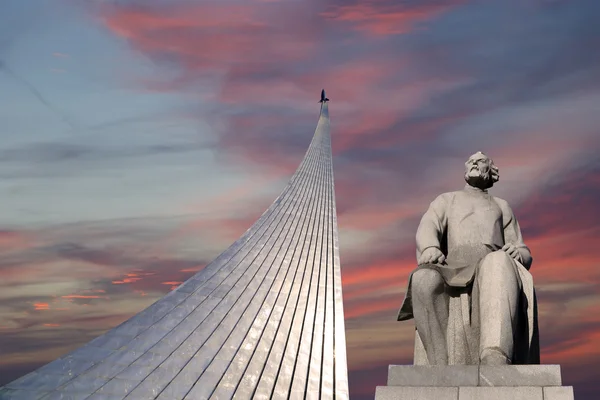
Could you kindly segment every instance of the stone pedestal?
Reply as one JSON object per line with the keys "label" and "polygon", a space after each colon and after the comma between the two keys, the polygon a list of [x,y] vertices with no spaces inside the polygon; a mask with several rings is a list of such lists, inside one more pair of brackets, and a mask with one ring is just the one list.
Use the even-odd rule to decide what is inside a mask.
{"label": "stone pedestal", "polygon": [[438,366],[391,365],[389,369],[387,386],[381,386],[376,388],[375,400],[539,400],[574,400],[573,388],[562,386],[560,365],[519,365],[497,366],[462,365]]}

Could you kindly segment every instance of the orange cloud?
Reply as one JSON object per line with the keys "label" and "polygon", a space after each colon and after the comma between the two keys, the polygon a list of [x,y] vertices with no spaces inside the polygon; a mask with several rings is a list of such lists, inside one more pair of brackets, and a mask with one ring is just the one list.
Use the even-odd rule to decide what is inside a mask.
{"label": "orange cloud", "polygon": [[125,278],[122,280],[114,280],[113,279],[112,284],[127,284],[136,282],[142,279],[143,278]]}
{"label": "orange cloud", "polygon": [[43,326],[48,327],[56,327],[60,326],[60,324],[48,323],[44,323]]}
{"label": "orange cloud", "polygon": [[50,308],[48,303],[34,303],[34,309],[37,310],[49,310],[49,308]]}
{"label": "orange cloud", "polygon": [[205,266],[206,265],[203,265],[196,268],[189,268],[178,270],[181,272],[191,272],[196,273],[202,270]]}
{"label": "orange cloud", "polygon": [[143,279],[146,277],[155,275],[155,273],[153,272],[131,272],[125,274],[125,278],[121,280],[114,280],[113,279],[112,284],[125,284],[134,283]]}
{"label": "orange cloud", "polygon": [[179,281],[170,281],[168,282],[162,282],[163,285],[171,285],[170,290],[173,290],[177,288],[183,282]]}

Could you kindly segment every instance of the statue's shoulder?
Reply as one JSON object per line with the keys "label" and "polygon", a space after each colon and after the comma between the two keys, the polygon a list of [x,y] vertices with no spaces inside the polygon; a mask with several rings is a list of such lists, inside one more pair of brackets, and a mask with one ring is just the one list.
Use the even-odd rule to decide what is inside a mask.
{"label": "statue's shoulder", "polygon": [[508,202],[505,200],[501,198],[494,196],[492,196],[492,197],[496,203],[500,208],[503,212],[507,213],[511,213],[512,211],[510,206]]}
{"label": "statue's shoulder", "polygon": [[452,201],[460,191],[451,191],[453,192],[449,192],[443,193],[437,196],[433,201],[435,203],[451,203]]}

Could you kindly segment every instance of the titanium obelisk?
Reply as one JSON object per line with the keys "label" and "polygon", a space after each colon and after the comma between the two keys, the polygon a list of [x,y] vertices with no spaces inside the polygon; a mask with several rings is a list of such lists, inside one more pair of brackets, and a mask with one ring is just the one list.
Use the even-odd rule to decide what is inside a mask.
{"label": "titanium obelisk", "polygon": [[304,159],[281,194],[249,230],[204,269],[148,308],[84,346],[1,388],[0,399],[85,399],[89,400],[112,399],[268,399],[348,399],[348,390],[345,336],[328,104],[323,100],[317,128]]}

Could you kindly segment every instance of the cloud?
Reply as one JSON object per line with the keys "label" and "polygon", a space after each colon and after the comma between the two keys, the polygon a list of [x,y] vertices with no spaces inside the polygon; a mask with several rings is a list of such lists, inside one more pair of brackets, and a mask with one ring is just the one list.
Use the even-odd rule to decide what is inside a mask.
{"label": "cloud", "polygon": [[[89,306],[86,316],[95,311],[107,316],[114,313],[114,307],[121,307],[119,311],[133,313],[140,310],[138,303],[127,300],[134,296],[145,304],[172,289],[203,269],[215,256],[252,225],[258,216],[241,214],[221,221],[222,226],[212,219],[218,218],[217,213],[207,217],[189,216],[169,218],[114,220],[89,223],[68,224],[30,231],[26,233],[15,231],[3,231],[0,235],[1,243],[9,245],[9,250],[0,254],[0,267],[2,310],[5,321],[10,321],[9,329],[23,329],[28,326],[57,322],[66,327],[82,315],[78,307]],[[70,310],[74,319],[70,322],[58,316],[64,310]],[[47,321],[40,313],[49,313],[58,319]],[[23,237],[33,237],[35,241],[20,243]]]}
{"label": "cloud", "polygon": [[11,68],[6,62],[0,59],[0,72],[3,72],[13,80],[20,84],[24,88],[32,95],[46,108],[55,115],[72,130],[77,130],[77,126],[68,115],[61,110],[52,102],[48,100],[46,96],[41,93],[39,89],[19,73]]}
{"label": "cloud", "polygon": [[600,211],[597,206],[600,202],[600,190],[598,189],[600,181],[600,163],[596,163],[569,171],[565,171],[541,190],[535,193],[519,206],[517,210],[521,216],[519,219],[525,233],[534,237],[544,236],[554,234],[566,234],[596,228],[596,221],[600,221]]}
{"label": "cloud", "polygon": [[35,310],[48,310],[49,308],[49,304],[45,303],[36,303],[34,304]]}
{"label": "cloud", "polygon": [[410,2],[396,3],[384,1],[382,2],[362,2],[334,7],[320,14],[325,18],[333,21],[351,24],[352,29],[372,35],[384,36],[408,33],[417,27],[419,23],[430,20],[462,3],[457,1],[428,1],[423,4],[415,4]]}
{"label": "cloud", "polygon": [[[112,32],[128,40],[131,45],[161,65],[177,70],[176,77],[169,81],[157,82],[161,89],[182,92],[210,78],[215,84],[206,85],[215,91],[217,100],[228,109],[216,107],[211,114],[212,124],[226,127],[219,130],[220,147],[237,157],[246,153],[247,162],[279,165],[290,155],[301,154],[306,144],[298,139],[310,128],[305,122],[308,114],[297,112],[302,100],[316,98],[318,90],[324,82],[340,101],[371,104],[370,109],[362,110],[354,108],[340,115],[340,121],[349,120],[344,126],[345,134],[338,139],[336,149],[361,145],[348,139],[368,129],[376,130],[389,127],[398,120],[397,107],[405,102],[407,111],[422,102],[428,93],[455,83],[421,82],[412,85],[394,86],[385,91],[373,92],[373,85],[384,85],[406,62],[393,56],[376,63],[349,52],[342,64],[327,55],[329,49],[337,46],[335,38],[345,29],[337,26],[330,40],[324,33],[338,11],[344,16],[349,7],[362,7],[358,4],[341,6],[316,2],[302,3],[226,3],[209,2],[200,5],[183,3],[165,10],[159,5],[148,6],[122,5],[105,7],[100,17]],[[453,5],[449,1],[421,6],[402,6],[408,10],[402,18],[425,20]],[[386,98],[396,103],[394,108],[388,107],[373,115],[374,102],[382,104]],[[372,15],[386,15],[389,6],[385,4],[372,4]],[[355,122],[352,113],[365,121]],[[272,159],[274,154],[281,154],[279,159]],[[271,135],[280,134],[273,140]]]}
{"label": "cloud", "polygon": [[[0,151],[2,165],[35,165],[21,174],[56,174],[52,166],[78,165],[90,167],[99,160],[131,159],[166,153],[180,155],[201,149],[213,150],[225,165],[269,166],[269,175],[260,183],[253,181],[201,203],[189,202],[190,216],[80,223],[37,230],[8,230],[0,232],[0,276],[3,319],[0,340],[15,346],[0,375],[10,368],[34,368],[22,360],[50,360],[129,317],[201,269],[254,222],[272,199],[250,200],[239,213],[224,215],[222,203],[249,196],[264,185],[283,181],[296,169],[314,130],[318,92],[324,86],[331,100],[332,133],[352,397],[372,399],[375,385],[384,383],[388,364],[412,362],[414,324],[394,320],[415,260],[414,236],[419,219],[436,194],[462,188],[462,162],[472,151],[486,150],[500,166],[501,181],[492,192],[510,201],[534,256],[533,273],[539,297],[543,360],[564,364],[565,384],[577,381],[576,393],[592,393],[600,327],[596,318],[600,278],[596,245],[599,235],[597,150],[599,59],[597,48],[599,4],[596,0],[540,2],[376,1],[328,1],[292,2],[137,2],[103,4],[97,16],[108,32],[154,63],[157,75],[136,80],[137,88],[150,96],[177,95],[208,100],[185,109],[186,115],[207,120],[216,135],[214,142],[196,145],[166,142],[155,145],[93,147],[86,143],[38,143]],[[149,118],[142,113],[89,127],[92,132],[122,129]]]}
{"label": "cloud", "polygon": [[[176,228],[190,220],[180,217],[172,219],[160,218],[153,220],[138,219],[69,224],[30,231],[26,234],[18,231],[4,231],[0,236],[5,244],[19,243],[21,237],[35,237],[35,246],[11,246],[11,252],[0,255],[1,299],[2,326],[0,330],[0,341],[5,349],[0,365],[2,384],[13,374],[3,372],[26,360],[38,360],[28,365],[30,369],[36,367],[82,345],[143,309],[203,268],[210,259],[201,258],[207,251],[187,246],[184,239],[173,243],[163,243]],[[209,254],[219,251],[212,231],[213,240]],[[198,240],[190,231],[187,239]],[[115,284],[128,279],[130,284]],[[72,238],[67,243],[63,238]]]}
{"label": "cloud", "polygon": [[564,269],[569,268],[569,280],[573,282],[600,282],[600,274],[594,273],[597,262],[597,252],[594,244],[600,240],[600,229],[598,225],[600,214],[596,205],[600,199],[600,193],[597,189],[597,183],[600,175],[598,165],[587,165],[563,173],[540,190],[534,193],[515,209],[517,214],[526,240],[529,244],[535,261],[536,276],[543,281],[561,282],[565,280]]}
{"label": "cloud", "polygon": [[[340,229],[345,307],[350,373],[362,377],[352,384],[352,392],[360,398],[372,395],[376,382],[385,382],[387,364],[411,363],[414,326],[411,322],[397,323],[394,318],[402,300],[409,272],[414,268],[414,236],[418,221],[428,203],[417,203],[420,193],[383,191],[392,179],[370,166],[363,169],[349,171],[347,181],[337,181],[336,190],[341,203],[346,204],[340,215]],[[595,162],[583,157],[563,171],[540,168],[542,180],[525,179],[526,183],[536,189],[527,191],[511,204],[521,224],[525,240],[534,255],[533,273],[539,302],[543,362],[563,364],[565,385],[576,384],[586,388],[591,375],[587,371],[595,362],[600,338],[596,307],[600,294],[600,275],[596,274],[598,259],[595,243],[599,240],[597,197],[598,168]],[[500,153],[501,176],[511,175],[514,165],[515,174],[549,155],[524,151],[511,152],[507,144],[505,154]],[[388,200],[384,192],[396,197],[396,208],[406,210],[405,214],[393,215],[386,207]],[[352,246],[346,245],[344,235],[364,231],[370,233]],[[571,143],[548,149],[556,154],[567,152]],[[357,180],[365,183],[356,186]]]}
{"label": "cloud", "polygon": [[375,397],[375,386],[387,386],[387,381],[388,365],[380,365],[376,367],[366,368],[358,370],[350,370],[348,373],[348,379],[350,387],[350,391],[353,395],[353,399],[363,400],[372,399]]}
{"label": "cloud", "polygon": [[[456,13],[441,20],[430,29],[412,37],[409,43],[415,54],[414,61],[421,68],[419,72],[428,76],[466,74],[475,78],[472,83],[438,98],[432,106],[440,105],[439,112],[455,113],[468,110],[483,110],[509,103],[522,103],[585,90],[596,90],[597,86],[588,84],[598,72],[599,56],[592,51],[593,39],[598,33],[598,26],[593,21],[600,10],[596,2],[586,1],[577,3],[563,2],[555,7],[541,10],[522,6],[522,2],[508,1],[492,5],[483,3],[470,5],[463,14]],[[508,20],[514,29],[505,29]],[[466,18],[471,23],[460,25]]]}
{"label": "cloud", "polygon": [[129,159],[137,157],[142,157],[160,154],[174,154],[198,151],[211,147],[200,143],[168,143],[162,144],[131,147],[122,146],[116,147],[104,147],[58,142],[40,142],[16,148],[5,148],[0,151],[0,162],[9,162],[13,163],[25,160],[29,163],[42,164],[49,164],[65,162],[73,160],[83,161],[87,162],[122,158]]}
{"label": "cloud", "polygon": [[[565,4],[534,13],[525,7],[523,16],[512,15],[515,3],[500,6],[465,4],[459,1],[398,2],[344,2],[272,3],[207,2],[200,4],[182,2],[165,8],[161,3],[131,4],[113,4],[102,7],[98,17],[111,32],[127,40],[130,45],[166,69],[161,81],[156,83],[163,90],[180,93],[193,90],[216,100],[210,113],[211,122],[219,136],[218,146],[231,158],[273,167],[286,164],[282,171],[292,172],[294,164],[286,161],[303,153],[305,132],[310,130],[306,100],[313,99],[319,88],[326,86],[336,105],[332,112],[334,131],[334,150],[338,156],[363,164],[375,162],[388,168],[407,170],[414,161],[410,156],[419,154],[444,134],[490,111],[546,99],[547,95],[531,96],[539,84],[552,86],[556,95],[568,93],[577,86],[575,81],[559,82],[567,75],[575,76],[580,68],[590,72],[597,70],[589,38],[594,32],[592,2],[580,8]],[[349,28],[383,33],[388,29],[407,30],[404,34],[373,42],[354,36],[343,42]],[[527,79],[538,77],[542,68],[548,68],[547,60],[565,52],[572,52],[572,58],[557,58],[552,73],[538,83],[529,84]],[[576,30],[554,28],[563,12],[565,26],[578,26]],[[514,35],[503,29],[506,20],[518,27]],[[476,40],[466,20],[473,21],[479,29]],[[431,153],[442,154],[450,150],[434,144]],[[431,21],[425,29],[418,29],[422,21]],[[585,83],[591,77],[584,73],[579,79]],[[528,40],[516,40],[515,34],[523,35]],[[491,131],[479,136],[489,139]],[[152,82],[142,82],[148,89]],[[545,40],[550,36],[561,40]]]}
{"label": "cloud", "polygon": [[[201,78],[203,73],[213,73],[239,63],[255,63],[265,64],[265,60],[302,60],[310,56],[315,47],[314,42],[308,39],[318,36],[318,28],[306,23],[313,19],[309,10],[312,4],[280,3],[269,4],[251,3],[220,3],[212,1],[201,4],[188,5],[184,3],[166,8],[160,6],[110,5],[106,7],[100,17],[109,29],[118,35],[127,39],[130,43],[158,61],[173,61],[179,63],[181,67],[197,73],[196,78]],[[283,42],[282,37],[288,38]]]}
{"label": "cloud", "polygon": [[25,231],[9,230],[0,230],[0,254],[16,251],[24,249],[33,245],[34,241],[30,233]]}

